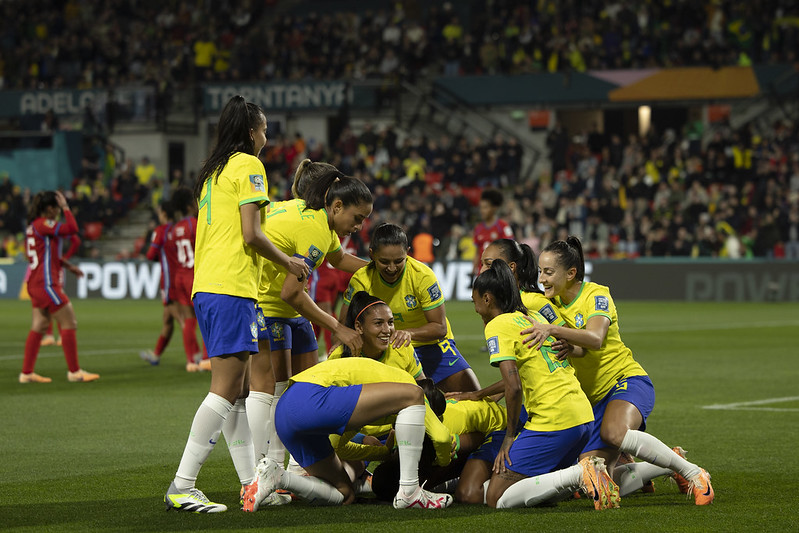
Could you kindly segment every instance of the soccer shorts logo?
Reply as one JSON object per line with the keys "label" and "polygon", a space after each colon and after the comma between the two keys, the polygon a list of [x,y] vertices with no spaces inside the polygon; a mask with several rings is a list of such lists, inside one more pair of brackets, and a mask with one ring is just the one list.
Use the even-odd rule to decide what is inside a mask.
{"label": "soccer shorts logo", "polygon": [[407,309],[410,310],[416,309],[418,307],[418,303],[417,300],[414,295],[406,295],[404,299]]}
{"label": "soccer shorts logo", "polygon": [[277,322],[271,324],[270,329],[270,334],[273,340],[278,341],[283,339],[284,332],[283,329],[284,324]]}
{"label": "soccer shorts logo", "polygon": [[265,320],[262,309],[258,309],[256,315],[259,328],[264,328],[266,324],[265,325]]}
{"label": "soccer shorts logo", "polygon": [[257,322],[252,322],[250,326],[252,337],[255,339],[257,339],[258,335],[258,329],[256,323]]}
{"label": "soccer shorts logo", "polygon": [[607,296],[595,296],[595,310],[608,312],[609,308],[609,302]]}
{"label": "soccer shorts logo", "polygon": [[583,327],[585,323],[584,318],[582,314],[578,313],[575,317],[575,328],[579,328]]}
{"label": "soccer shorts logo", "polygon": [[438,283],[435,283],[427,289],[428,294],[429,294],[432,301],[436,301],[442,297],[442,294],[439,286]]}

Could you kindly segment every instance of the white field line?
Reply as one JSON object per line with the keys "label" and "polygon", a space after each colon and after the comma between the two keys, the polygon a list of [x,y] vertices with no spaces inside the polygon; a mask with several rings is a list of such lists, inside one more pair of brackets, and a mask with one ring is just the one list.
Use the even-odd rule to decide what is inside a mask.
{"label": "white field line", "polygon": [[[126,349],[115,349],[93,350],[79,350],[79,356],[90,355],[124,354],[138,354],[138,348],[134,347]],[[54,352],[40,352],[37,359],[48,358],[63,358],[64,356],[63,351],[59,350]],[[12,354],[0,356],[0,361],[18,360],[22,360],[25,354]]]}
{"label": "white field line", "polygon": [[746,402],[738,402],[726,404],[718,404],[703,406],[702,409],[715,410],[739,410],[760,411],[783,412],[799,412],[799,408],[788,408],[766,407],[760,407],[762,406],[795,401],[799,401],[799,395],[793,397],[771,398]]}

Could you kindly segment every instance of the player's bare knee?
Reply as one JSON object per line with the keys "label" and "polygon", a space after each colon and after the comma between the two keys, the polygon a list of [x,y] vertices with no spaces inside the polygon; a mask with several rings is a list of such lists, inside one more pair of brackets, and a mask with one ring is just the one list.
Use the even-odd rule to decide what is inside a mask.
{"label": "player's bare knee", "polygon": [[606,425],[603,424],[600,430],[600,436],[603,441],[617,448],[620,447],[628,428],[627,427]]}
{"label": "player's bare knee", "polygon": [[454,497],[456,502],[468,504],[482,504],[484,499],[483,489],[482,485],[479,487],[470,487],[462,486],[459,484],[455,492]]}

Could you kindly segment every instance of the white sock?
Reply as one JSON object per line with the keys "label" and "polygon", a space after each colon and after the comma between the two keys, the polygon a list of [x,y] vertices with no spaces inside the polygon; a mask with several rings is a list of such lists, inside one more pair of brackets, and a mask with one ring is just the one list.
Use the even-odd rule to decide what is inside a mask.
{"label": "white sock", "polygon": [[699,474],[701,470],[698,466],[685,460],[654,436],[637,430],[628,430],[619,449],[647,462],[679,473],[688,480]]}
{"label": "white sock", "polygon": [[197,410],[191,426],[189,437],[174,480],[175,485],[178,490],[187,490],[194,488],[197,476],[203,464],[210,454],[219,437],[226,417],[234,406],[225,399],[213,393],[209,392]]}
{"label": "white sock", "polygon": [[264,392],[250,391],[246,401],[246,409],[248,422],[252,436],[254,455],[257,461],[267,456],[269,437],[269,432],[272,425],[271,410],[274,396]]}
{"label": "white sock", "polygon": [[283,471],[278,478],[278,488],[290,491],[305,500],[309,503],[317,505],[340,505],[344,499],[343,494],[337,490],[334,486],[323,480],[312,476],[303,476]]}
{"label": "white sock", "polygon": [[568,468],[545,474],[524,479],[510,486],[502,495],[497,502],[497,508],[531,507],[536,505],[559,497],[564,494],[572,493],[579,488],[582,477],[582,467],[578,464]]}
{"label": "white sock", "polygon": [[242,485],[248,485],[253,481],[255,474],[254,470],[255,458],[251,434],[245,404],[245,399],[239,398],[228,415],[222,427],[222,432],[227,443],[230,455]]}
{"label": "white sock", "polygon": [[483,487],[483,504],[486,505],[487,503],[487,495],[488,487],[490,483],[490,478],[484,482]]}
{"label": "white sock", "polygon": [[399,411],[396,418],[395,427],[395,440],[398,447],[400,467],[400,493],[409,497],[419,485],[418,472],[418,466],[421,455],[425,433],[425,405],[412,405]]}
{"label": "white sock", "polygon": [[267,456],[277,462],[281,468],[285,467],[286,457],[285,459],[286,452],[285,448],[279,438],[277,434],[274,422],[275,420],[275,413],[279,399],[282,394],[286,389],[288,385],[288,381],[281,381],[276,383],[275,387],[275,391],[271,408],[270,419],[272,422],[268,429],[268,443]]}
{"label": "white sock", "polygon": [[644,462],[638,462],[621,465],[617,465],[613,471],[613,478],[619,487],[620,493],[622,497],[642,488],[647,482],[657,477],[671,474],[672,470],[654,465]]}

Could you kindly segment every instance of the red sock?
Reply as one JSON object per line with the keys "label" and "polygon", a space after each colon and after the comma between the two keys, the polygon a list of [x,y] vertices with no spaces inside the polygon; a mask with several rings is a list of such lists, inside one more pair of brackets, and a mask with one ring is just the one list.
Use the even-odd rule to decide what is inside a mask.
{"label": "red sock", "polygon": [[158,338],[154,352],[156,356],[160,357],[169,342],[169,338],[167,338],[162,335]]}
{"label": "red sock", "polygon": [[76,337],[76,329],[63,329],[61,332],[62,346],[69,371],[72,372],[77,372],[80,368],[78,361],[78,357]]}
{"label": "red sock", "polygon": [[43,335],[34,331],[29,331],[29,333],[25,344],[23,365],[22,369],[22,373],[27,374],[32,373],[34,369]]}
{"label": "red sock", "polygon": [[199,352],[199,348],[195,334],[196,322],[196,318],[186,318],[183,325],[182,332],[184,348],[188,362],[194,363],[194,357]]}
{"label": "red sock", "polygon": [[53,336],[53,327],[52,322],[49,322],[47,331],[46,331],[45,335]]}

